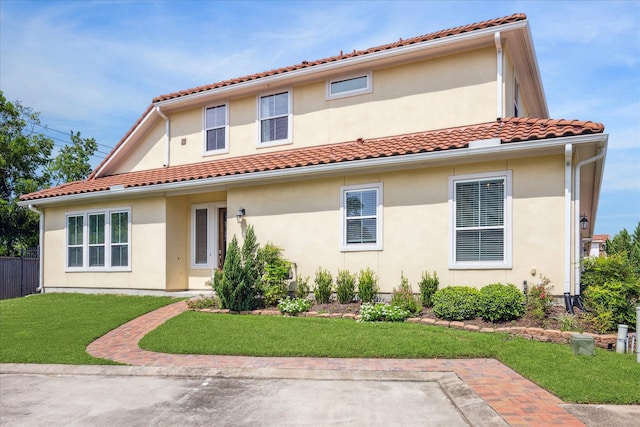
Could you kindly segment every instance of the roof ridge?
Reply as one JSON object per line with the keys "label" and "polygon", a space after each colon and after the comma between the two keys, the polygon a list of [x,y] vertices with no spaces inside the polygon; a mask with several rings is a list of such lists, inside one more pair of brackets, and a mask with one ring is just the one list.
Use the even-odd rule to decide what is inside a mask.
{"label": "roof ridge", "polygon": [[222,87],[296,70],[364,55],[371,53],[451,36],[477,30],[506,24],[519,21],[526,20],[526,14],[522,13],[515,13],[515,14],[455,27],[405,39],[400,38],[398,41],[368,48],[359,50],[354,49],[351,53],[345,53],[341,50],[339,55],[332,56],[310,61],[305,60],[297,64],[277,68],[266,71],[251,74],[240,77],[232,78],[171,93],[154,97],[152,103],[173,99],[192,94],[211,90]]}

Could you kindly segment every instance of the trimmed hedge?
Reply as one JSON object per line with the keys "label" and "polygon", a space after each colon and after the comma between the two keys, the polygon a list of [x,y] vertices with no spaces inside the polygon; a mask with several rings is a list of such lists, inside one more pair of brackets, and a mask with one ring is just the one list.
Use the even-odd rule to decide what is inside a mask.
{"label": "trimmed hedge", "polygon": [[466,320],[475,318],[478,310],[478,298],[479,292],[477,289],[466,286],[451,286],[438,290],[433,296],[433,311],[439,317],[446,320]]}
{"label": "trimmed hedge", "polygon": [[492,322],[514,320],[523,316],[525,312],[525,299],[524,295],[515,285],[511,284],[504,285],[504,284],[497,283],[485,286],[479,291],[478,298],[478,315],[484,320]]}

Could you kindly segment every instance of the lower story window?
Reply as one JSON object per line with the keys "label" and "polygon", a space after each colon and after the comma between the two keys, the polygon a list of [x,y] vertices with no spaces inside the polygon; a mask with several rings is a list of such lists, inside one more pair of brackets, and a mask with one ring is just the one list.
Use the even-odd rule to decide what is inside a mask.
{"label": "lower story window", "polygon": [[67,215],[66,227],[67,241],[67,270],[128,270],[130,263],[130,209],[118,209],[97,212],[77,213]]}
{"label": "lower story window", "polygon": [[382,250],[382,184],[368,184],[370,185],[346,186],[341,188],[342,241],[342,250]]}
{"label": "lower story window", "polygon": [[501,174],[478,174],[474,175],[450,177],[450,203],[452,208],[451,229],[452,234],[450,263],[453,268],[509,268],[511,263],[510,221],[511,215],[511,174],[509,170]]}

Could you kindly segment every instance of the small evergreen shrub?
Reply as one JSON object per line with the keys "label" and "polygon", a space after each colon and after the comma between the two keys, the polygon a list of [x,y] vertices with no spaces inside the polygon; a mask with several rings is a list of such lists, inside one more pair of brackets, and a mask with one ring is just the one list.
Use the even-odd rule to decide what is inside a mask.
{"label": "small evergreen shrub", "polygon": [[310,288],[308,282],[309,282],[309,278],[310,277],[307,276],[303,277],[298,277],[296,281],[296,297],[299,298],[306,298],[309,296],[310,292]]}
{"label": "small evergreen shrub", "polygon": [[319,268],[316,274],[314,284],[314,295],[315,299],[318,304],[326,304],[330,302],[331,298],[332,291],[333,285],[333,279],[331,273],[327,270]]}
{"label": "small evergreen shrub", "polygon": [[477,313],[478,305],[478,298],[479,292],[477,289],[466,286],[453,286],[443,288],[435,292],[433,299],[433,311],[439,317],[446,320],[466,320],[475,318]]}
{"label": "small evergreen shrub", "polygon": [[438,290],[439,282],[438,273],[434,271],[432,276],[427,272],[423,272],[419,285],[421,302],[424,307],[432,307],[433,303],[432,300],[434,293]]}
{"label": "small evergreen shrub", "polygon": [[526,311],[533,319],[540,320],[544,320],[549,315],[554,302],[554,298],[551,292],[550,281],[549,279],[541,275],[539,283],[530,287],[527,292],[526,301]]}
{"label": "small evergreen shrub", "polygon": [[630,329],[635,329],[636,321],[635,307],[640,303],[640,281],[630,282],[611,281],[600,285],[595,285],[589,286],[583,295],[586,308],[592,311],[592,325],[601,332],[606,332],[617,329],[617,324],[624,324],[628,325]]}
{"label": "small evergreen shrub", "polygon": [[416,314],[420,312],[422,308],[418,297],[414,294],[407,278],[401,273],[401,282],[398,288],[393,289],[391,300],[391,305],[398,307],[407,311],[411,314]]}
{"label": "small evergreen shrub", "polygon": [[355,297],[356,277],[347,270],[338,270],[338,274],[336,278],[336,292],[339,303],[343,304],[347,304],[353,301]]}
{"label": "small evergreen shrub", "polygon": [[478,296],[478,315],[484,320],[492,322],[515,320],[523,316],[525,312],[525,298],[523,293],[512,284],[491,284],[480,289]]}
{"label": "small evergreen shrub", "polygon": [[290,274],[291,263],[282,256],[282,249],[276,246],[271,243],[267,243],[263,248],[259,248],[257,252],[257,257],[262,275],[261,280],[265,306],[275,306],[279,301],[287,296],[288,290],[288,284],[286,280]]}
{"label": "small evergreen shrub", "polygon": [[359,321],[366,322],[382,321],[397,322],[401,322],[405,320],[410,316],[410,312],[397,306],[390,305],[383,303],[378,303],[374,304],[368,303],[362,303],[360,310],[360,317]]}
{"label": "small evergreen shrub", "polygon": [[296,298],[292,299],[289,297],[280,300],[277,306],[279,310],[282,314],[286,314],[294,316],[302,312],[305,312],[309,310],[311,306],[311,301],[305,298]]}
{"label": "small evergreen shrub", "polygon": [[377,279],[374,272],[369,268],[361,270],[358,275],[358,296],[360,300],[364,303],[370,303],[374,301],[376,297],[379,290],[378,286]]}

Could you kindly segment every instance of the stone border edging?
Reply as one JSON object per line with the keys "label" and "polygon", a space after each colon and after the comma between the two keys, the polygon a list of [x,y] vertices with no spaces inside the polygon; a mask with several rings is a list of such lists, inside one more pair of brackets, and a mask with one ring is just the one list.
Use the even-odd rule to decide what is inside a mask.
{"label": "stone border edging", "polygon": [[[553,329],[547,329],[535,327],[496,327],[492,328],[482,327],[472,324],[466,324],[462,321],[449,321],[440,319],[414,317],[406,319],[406,322],[448,327],[458,329],[474,332],[495,333],[493,332],[506,333],[528,339],[543,342],[549,342],[561,344],[570,344],[571,336],[580,332],[577,331],[564,331]],[[277,309],[267,309],[237,312],[226,309],[190,309],[188,310],[224,314],[264,315],[267,316],[283,316]],[[593,337],[596,346],[605,349],[610,349],[615,348],[617,337],[615,334],[604,334],[582,333]],[[360,320],[360,315],[351,313],[322,313],[311,311],[300,313],[298,317],[341,318],[356,320]]]}

